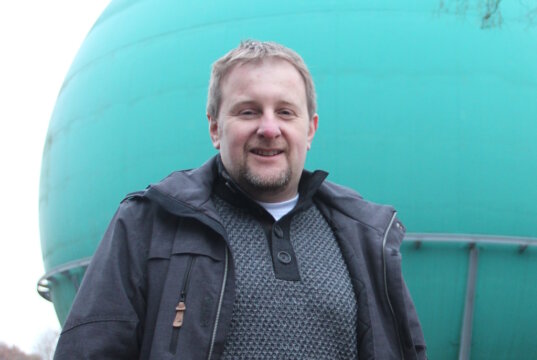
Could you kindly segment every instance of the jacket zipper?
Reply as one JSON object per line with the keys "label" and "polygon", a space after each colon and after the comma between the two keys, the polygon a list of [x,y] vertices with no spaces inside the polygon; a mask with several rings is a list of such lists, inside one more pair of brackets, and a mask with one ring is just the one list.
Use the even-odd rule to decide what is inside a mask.
{"label": "jacket zipper", "polygon": [[190,279],[190,275],[192,267],[195,261],[195,257],[189,256],[186,268],[185,276],[183,280],[179,301],[175,309],[176,311],[175,317],[172,324],[173,328],[169,351],[173,354],[176,353],[179,334],[181,328],[183,323],[184,315],[186,308],[186,300],[188,287]]}
{"label": "jacket zipper", "polygon": [[218,326],[223,300],[227,279],[228,267],[228,249],[226,245],[225,250],[225,266],[220,295],[215,321],[210,345],[209,352],[207,359],[210,360],[212,356]]}
{"label": "jacket zipper", "polygon": [[[193,218],[212,229],[226,239],[226,232],[220,222],[211,216],[204,215],[200,215],[198,209],[197,209],[182,201],[175,201],[154,188],[150,187],[146,192],[147,197],[154,200],[165,208],[170,208],[170,212],[175,215]],[[212,355],[221,311],[226,284],[229,264],[229,257],[227,245],[227,241],[226,240],[225,255],[225,265],[219,302],[209,350],[208,359],[210,359]],[[181,307],[178,311],[182,311],[184,316],[184,312],[186,309],[186,303],[184,309]]]}
{"label": "jacket zipper", "polygon": [[396,317],[395,312],[391,303],[387,285],[387,281],[386,258],[386,244],[388,235],[395,220],[397,213],[398,212],[394,212],[390,222],[384,234],[382,245],[382,254],[383,270],[385,294],[393,320],[396,332],[401,358],[404,360],[404,353],[400,333],[398,326],[397,318]]}

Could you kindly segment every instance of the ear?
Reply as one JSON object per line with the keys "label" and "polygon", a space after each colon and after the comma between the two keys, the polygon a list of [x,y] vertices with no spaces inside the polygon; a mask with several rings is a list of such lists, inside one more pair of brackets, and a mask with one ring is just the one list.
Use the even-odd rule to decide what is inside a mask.
{"label": "ear", "polygon": [[310,150],[313,139],[318,127],[318,121],[319,117],[318,114],[314,114],[314,115],[310,120],[308,125],[307,144],[307,150]]}
{"label": "ear", "polygon": [[220,149],[220,143],[219,132],[218,123],[217,119],[212,118],[210,114],[207,114],[207,116],[209,124],[209,131],[211,139],[213,145],[216,149]]}

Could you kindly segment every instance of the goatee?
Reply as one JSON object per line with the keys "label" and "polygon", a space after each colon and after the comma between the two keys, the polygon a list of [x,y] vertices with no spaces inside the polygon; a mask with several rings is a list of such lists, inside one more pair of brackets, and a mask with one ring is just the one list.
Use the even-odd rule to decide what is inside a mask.
{"label": "goatee", "polygon": [[250,188],[257,191],[265,192],[269,192],[273,191],[278,190],[287,186],[290,182],[292,173],[290,167],[288,167],[278,173],[272,174],[268,176],[263,176],[255,173],[247,166],[242,166],[239,171],[239,183],[244,183]]}

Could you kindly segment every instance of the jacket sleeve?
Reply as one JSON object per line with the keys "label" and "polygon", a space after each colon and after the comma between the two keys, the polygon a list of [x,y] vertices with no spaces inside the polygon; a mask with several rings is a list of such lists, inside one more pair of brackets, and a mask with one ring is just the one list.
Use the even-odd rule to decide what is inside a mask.
{"label": "jacket sleeve", "polygon": [[412,299],[405,283],[404,286],[404,290],[405,302],[407,306],[408,325],[418,360],[427,360],[426,345],[423,333],[417,313]]}
{"label": "jacket sleeve", "polygon": [[426,350],[426,344],[416,309],[410,293],[402,274],[402,257],[400,252],[400,248],[406,229],[398,219],[394,220],[392,229],[389,233],[387,242],[386,265],[388,269],[387,281],[388,291],[395,312],[397,325],[399,326],[401,344],[405,359],[416,359],[420,360],[427,359]]}
{"label": "jacket sleeve", "polygon": [[123,202],[113,218],[87,270],[62,331],[56,350],[54,359],[137,359],[139,353],[145,308],[144,271],[146,252],[141,241],[144,231],[140,231],[141,223],[139,215],[141,210],[136,207],[137,200]]}

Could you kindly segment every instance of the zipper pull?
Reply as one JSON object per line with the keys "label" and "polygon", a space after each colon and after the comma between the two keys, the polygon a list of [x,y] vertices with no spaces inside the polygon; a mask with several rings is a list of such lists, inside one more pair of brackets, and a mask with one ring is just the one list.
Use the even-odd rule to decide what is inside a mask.
{"label": "zipper pull", "polygon": [[176,314],[173,323],[173,327],[176,328],[180,328],[182,325],[183,321],[184,313],[186,309],[186,305],[184,301],[180,301],[176,307]]}

